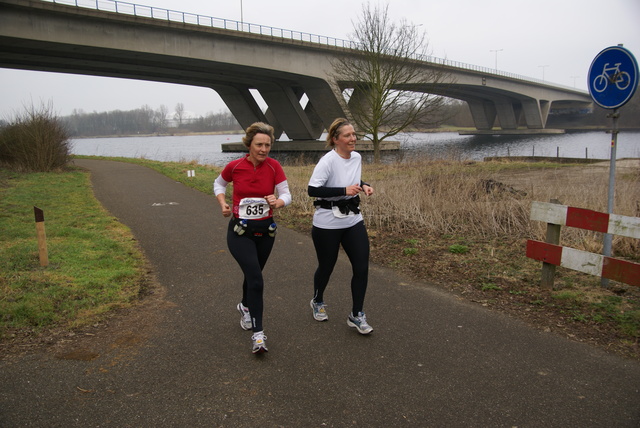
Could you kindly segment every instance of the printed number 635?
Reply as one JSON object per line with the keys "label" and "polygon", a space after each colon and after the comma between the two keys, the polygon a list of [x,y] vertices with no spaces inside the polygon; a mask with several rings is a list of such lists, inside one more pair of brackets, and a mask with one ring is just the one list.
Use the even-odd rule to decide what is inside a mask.
{"label": "printed number 635", "polygon": [[256,204],[258,205],[250,205],[246,207],[246,211],[247,215],[253,216],[256,215],[260,215],[264,214],[264,205],[260,204]]}

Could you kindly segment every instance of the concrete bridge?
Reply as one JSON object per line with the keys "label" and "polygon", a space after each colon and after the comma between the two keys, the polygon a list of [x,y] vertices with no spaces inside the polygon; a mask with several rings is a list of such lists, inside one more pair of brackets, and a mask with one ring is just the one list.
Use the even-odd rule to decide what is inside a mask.
{"label": "concrete bridge", "polygon": [[[243,128],[258,120],[273,124],[278,138],[284,133],[292,140],[317,140],[335,117],[349,116],[348,106],[342,93],[347,87],[345,82],[331,82],[331,58],[349,53],[354,45],[348,41],[256,25],[116,1],[90,1],[66,0],[0,0],[0,67],[7,68],[127,78],[208,87],[217,92]],[[503,131],[513,131],[523,127],[543,133],[550,109],[583,109],[591,107],[591,98],[587,92],[548,84],[539,80],[436,58],[420,59],[426,71],[434,67],[446,69],[453,81],[430,91],[441,95],[466,101],[470,108],[476,128],[489,133],[498,124]],[[257,90],[269,107],[263,112],[250,90]]]}

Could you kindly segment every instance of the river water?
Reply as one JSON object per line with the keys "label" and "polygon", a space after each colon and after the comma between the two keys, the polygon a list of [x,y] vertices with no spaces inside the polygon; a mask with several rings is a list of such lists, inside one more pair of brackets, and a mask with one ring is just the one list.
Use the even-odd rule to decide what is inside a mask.
{"label": "river water", "polygon": [[[574,158],[609,159],[611,151],[611,135],[603,131],[590,131],[588,132],[571,132],[563,134],[528,136],[462,136],[452,132],[434,133],[409,133],[396,136],[393,140],[400,141],[400,151],[383,153],[383,162],[407,161],[421,157],[469,160],[480,160],[492,156],[544,156]],[[221,166],[242,155],[238,153],[223,153],[220,146],[224,143],[241,141],[241,135],[230,135],[156,136],[107,138],[87,138],[72,140],[72,153],[79,155],[142,158],[161,161],[195,162],[202,164]],[[640,131],[621,131],[618,135],[616,158],[640,158]],[[284,164],[291,162],[315,162],[322,155],[317,153],[278,153],[272,150],[272,156]],[[371,161],[372,154],[362,153],[366,161]]]}

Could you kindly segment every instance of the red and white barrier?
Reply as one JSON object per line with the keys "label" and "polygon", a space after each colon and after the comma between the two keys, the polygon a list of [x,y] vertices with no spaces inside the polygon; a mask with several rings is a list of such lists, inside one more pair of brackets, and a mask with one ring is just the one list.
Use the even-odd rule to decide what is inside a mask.
{"label": "red and white barrier", "polygon": [[602,213],[586,209],[571,207],[558,204],[538,202],[532,202],[531,211],[531,220],[536,220],[559,225],[572,227],[640,239],[640,218]]}
{"label": "red and white barrier", "polygon": [[[530,258],[551,264],[618,281],[640,287],[640,264],[553,244],[533,240],[529,240],[527,244],[526,255]],[[555,204],[538,202],[533,202],[531,209],[531,219],[556,224],[635,238],[640,238],[640,218],[601,213],[594,211]]]}

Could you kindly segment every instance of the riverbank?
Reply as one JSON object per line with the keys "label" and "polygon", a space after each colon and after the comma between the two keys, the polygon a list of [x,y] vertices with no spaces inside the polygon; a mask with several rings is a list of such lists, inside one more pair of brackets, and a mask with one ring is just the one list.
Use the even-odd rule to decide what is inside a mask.
{"label": "riverbank", "polygon": [[[167,131],[167,132],[147,134],[120,134],[87,136],[73,136],[72,139],[110,138],[147,137],[160,136],[190,136],[213,135],[245,135],[243,130],[214,131],[200,132],[182,132],[177,130]],[[407,133],[446,133],[453,132],[462,135],[532,135],[521,133],[527,129],[505,132],[495,128],[495,134],[490,131],[486,131],[478,132],[475,128],[463,127],[441,127],[439,128],[417,129],[406,130]],[[570,128],[549,130],[546,134],[568,133],[579,132],[607,131],[611,128],[603,127],[582,127],[580,128]],[[624,128],[620,131],[640,132],[640,128]],[[541,135],[545,134],[543,131]]]}
{"label": "riverbank", "polygon": [[240,130],[231,130],[229,131],[221,131],[199,132],[169,132],[163,133],[141,134],[116,134],[108,135],[86,136],[72,136],[71,139],[85,139],[114,138],[151,137],[190,136],[223,135],[244,135],[244,131]]}
{"label": "riverbank", "polygon": [[484,161],[491,162],[502,162],[506,161],[515,162],[534,162],[553,163],[576,164],[593,164],[607,161],[607,159],[597,159],[591,158],[587,159],[579,158],[552,157],[546,156],[511,156],[507,157],[503,156],[484,157]]}
{"label": "riverbank", "polygon": [[[604,132],[571,133],[533,137],[501,136],[462,136],[452,132],[398,134],[394,139],[400,141],[400,150],[382,151],[382,162],[386,164],[412,161],[418,159],[452,159],[481,161],[488,157],[540,156],[579,159],[608,159],[610,155],[610,136]],[[216,135],[164,136],[104,138],[72,140],[71,145],[73,155],[102,156],[118,156],[163,161],[190,162],[221,166],[240,156],[237,152],[222,152],[222,145],[239,141],[241,135]],[[277,142],[271,155],[283,164],[315,163],[324,152],[289,152],[276,149],[282,142]],[[640,133],[620,133],[617,153],[618,158],[640,157]],[[362,152],[364,163],[372,162],[372,152]]]}

